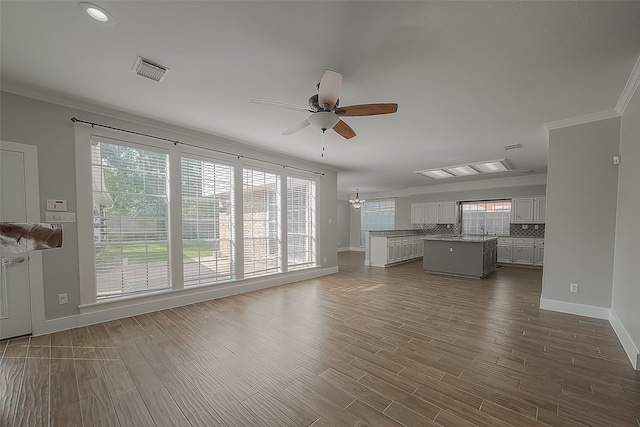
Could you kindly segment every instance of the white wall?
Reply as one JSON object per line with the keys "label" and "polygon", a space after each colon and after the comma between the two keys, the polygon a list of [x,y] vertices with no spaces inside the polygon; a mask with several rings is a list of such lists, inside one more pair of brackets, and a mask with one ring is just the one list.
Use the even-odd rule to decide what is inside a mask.
{"label": "white wall", "polygon": [[[608,318],[612,292],[618,175],[619,167],[613,164],[612,158],[619,153],[620,131],[620,117],[553,130],[549,134],[549,159],[547,179],[547,199],[545,253],[541,306],[567,312]],[[570,293],[569,288],[571,283],[579,284],[580,293]]]}
{"label": "white wall", "polygon": [[[69,212],[77,212],[74,136],[74,126],[70,120],[74,116],[80,119],[150,134],[270,161],[282,163],[324,173],[318,180],[318,190],[317,194],[318,254],[323,269],[337,269],[337,173],[318,164],[271,152],[261,151],[240,143],[139,117],[131,116],[121,112],[111,112],[107,115],[93,113],[89,111],[67,107],[5,92],[0,93],[0,138],[5,141],[34,145],[38,148],[41,217],[43,221],[47,198],[67,199]],[[64,242],[62,248],[43,252],[45,315],[47,320],[73,317],[79,314],[80,290],[77,223],[66,223],[64,227]],[[69,304],[58,305],[58,293],[68,293]],[[277,281],[270,276],[271,285]]]}
{"label": "white wall", "polygon": [[351,207],[348,201],[342,200],[338,200],[337,205],[337,234],[338,232],[337,243],[338,249],[345,249],[350,247],[350,211]]}
{"label": "white wall", "polygon": [[627,337],[631,342],[626,345],[627,352],[633,361],[635,351],[636,369],[640,369],[639,350],[640,346],[640,191],[640,94],[638,89],[622,115],[620,151],[622,161],[619,167],[619,178],[614,270],[613,277],[613,291],[611,309],[613,314],[625,331],[617,331],[623,342],[625,332]]}

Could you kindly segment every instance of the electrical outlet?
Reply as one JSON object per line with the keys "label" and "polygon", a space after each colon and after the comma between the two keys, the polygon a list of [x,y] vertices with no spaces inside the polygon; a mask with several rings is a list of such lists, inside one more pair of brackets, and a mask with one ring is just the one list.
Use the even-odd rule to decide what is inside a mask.
{"label": "electrical outlet", "polygon": [[570,286],[570,292],[577,293],[579,292],[579,284],[575,283],[571,283]]}
{"label": "electrical outlet", "polygon": [[524,230],[528,229],[528,225],[524,224],[522,226],[523,231]]}
{"label": "electrical outlet", "polygon": [[63,293],[58,295],[60,305],[69,303],[68,302],[68,297],[67,293]]}
{"label": "electrical outlet", "polygon": [[323,263],[326,263],[327,262],[327,258],[325,256],[323,259]]}

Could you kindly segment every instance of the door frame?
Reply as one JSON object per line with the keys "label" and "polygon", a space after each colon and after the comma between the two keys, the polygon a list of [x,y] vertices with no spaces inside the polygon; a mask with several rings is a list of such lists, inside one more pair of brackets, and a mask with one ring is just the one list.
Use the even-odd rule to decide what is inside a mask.
{"label": "door frame", "polygon": [[[37,223],[41,222],[38,173],[38,155],[36,146],[0,140],[0,148],[23,153],[24,157],[25,175],[26,211],[28,222],[33,222]],[[44,333],[45,315],[43,274],[42,251],[28,252],[29,284],[31,311],[31,333],[36,336],[39,333]]]}

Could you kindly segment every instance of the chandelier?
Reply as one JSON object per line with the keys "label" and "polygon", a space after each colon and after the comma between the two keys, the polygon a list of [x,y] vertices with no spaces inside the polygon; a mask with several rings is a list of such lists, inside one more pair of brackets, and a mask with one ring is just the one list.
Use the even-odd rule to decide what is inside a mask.
{"label": "chandelier", "polygon": [[355,199],[350,199],[349,202],[355,209],[359,209],[362,207],[366,200],[360,199],[359,196],[358,191],[357,189]]}

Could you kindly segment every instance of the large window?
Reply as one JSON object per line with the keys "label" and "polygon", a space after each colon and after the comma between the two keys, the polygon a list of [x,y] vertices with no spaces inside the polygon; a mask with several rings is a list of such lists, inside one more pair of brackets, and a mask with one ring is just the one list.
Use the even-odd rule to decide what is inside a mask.
{"label": "large window", "polygon": [[248,169],[243,169],[243,221],[244,243],[244,275],[248,277],[274,273],[281,271],[281,223],[280,219],[281,211],[281,185],[279,175],[264,171]]}
{"label": "large window", "polygon": [[122,145],[110,140],[92,140],[93,215],[94,233],[94,256],[98,299],[161,289],[170,288],[168,217],[168,154],[141,146]]}
{"label": "large window", "polygon": [[233,167],[206,161],[182,158],[182,225],[184,282],[185,286],[204,284],[231,279],[233,275],[233,257],[234,253],[233,238]]}
{"label": "large window", "polygon": [[510,235],[510,229],[511,205],[511,200],[496,200],[492,201],[468,202],[461,202],[462,216],[462,233],[467,234]]}
{"label": "large window", "polygon": [[395,200],[383,200],[367,201],[361,208],[361,245],[364,246],[366,237],[366,231],[381,230],[391,230],[395,228]]}
{"label": "large window", "polygon": [[288,269],[291,270],[316,266],[316,185],[316,181],[289,176],[287,179],[287,237]]}
{"label": "large window", "polygon": [[150,300],[166,298],[163,291],[184,290],[186,295],[200,293],[195,287],[220,285],[239,280],[318,266],[318,230],[317,213],[319,180],[311,176],[250,166],[240,157],[232,157],[222,153],[214,159],[203,147],[155,144],[145,138],[133,136],[125,140],[120,132],[104,131],[97,135],[92,128],[77,126],[76,131],[76,155],[81,306],[89,312],[98,309],[91,306],[109,304],[121,298],[144,297]]}

